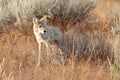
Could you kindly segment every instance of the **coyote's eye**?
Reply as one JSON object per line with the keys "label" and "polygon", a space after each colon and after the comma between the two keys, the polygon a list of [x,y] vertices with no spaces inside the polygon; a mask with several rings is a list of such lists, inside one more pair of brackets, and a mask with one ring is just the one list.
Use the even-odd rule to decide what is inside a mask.
{"label": "coyote's eye", "polygon": [[41,28],[41,25],[38,27]]}

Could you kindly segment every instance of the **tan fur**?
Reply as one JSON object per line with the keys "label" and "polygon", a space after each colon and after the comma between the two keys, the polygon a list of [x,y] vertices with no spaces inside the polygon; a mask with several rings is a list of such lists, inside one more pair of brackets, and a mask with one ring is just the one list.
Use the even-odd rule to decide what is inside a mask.
{"label": "tan fur", "polygon": [[47,26],[46,24],[47,18],[47,16],[42,17],[44,18],[38,19],[35,17],[33,19],[33,28],[34,34],[39,45],[39,51],[38,62],[37,66],[39,66],[41,57],[41,45],[42,41],[46,46],[47,50],[47,55],[48,55],[50,51],[49,46],[50,48],[50,42],[55,42],[56,41],[60,43],[62,39],[62,33],[59,28],[51,26]]}

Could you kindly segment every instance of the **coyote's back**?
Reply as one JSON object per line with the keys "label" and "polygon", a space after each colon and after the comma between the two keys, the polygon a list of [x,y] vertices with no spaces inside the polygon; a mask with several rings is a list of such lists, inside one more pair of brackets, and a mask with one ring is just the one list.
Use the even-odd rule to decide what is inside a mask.
{"label": "coyote's back", "polygon": [[51,26],[47,26],[46,30],[47,28],[48,30],[47,29],[48,33],[46,33],[46,37],[48,37],[48,41],[51,41],[49,42],[54,41],[58,41],[60,43],[62,39],[62,33],[59,28]]}

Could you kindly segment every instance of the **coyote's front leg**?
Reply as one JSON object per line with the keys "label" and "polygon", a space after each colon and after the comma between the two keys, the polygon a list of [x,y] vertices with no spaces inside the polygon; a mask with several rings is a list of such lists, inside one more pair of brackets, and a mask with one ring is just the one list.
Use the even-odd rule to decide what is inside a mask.
{"label": "coyote's front leg", "polygon": [[39,48],[38,59],[37,65],[38,67],[41,63],[41,56],[42,58],[41,53],[41,43],[39,43]]}

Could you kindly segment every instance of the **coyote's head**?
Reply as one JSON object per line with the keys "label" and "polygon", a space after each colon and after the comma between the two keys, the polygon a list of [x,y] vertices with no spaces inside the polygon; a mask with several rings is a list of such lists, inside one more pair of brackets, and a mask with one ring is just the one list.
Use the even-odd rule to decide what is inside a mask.
{"label": "coyote's head", "polygon": [[42,34],[46,33],[46,22],[47,18],[46,14],[43,18],[39,19],[35,17],[33,19],[33,25],[35,29],[35,31],[40,32],[38,33]]}

